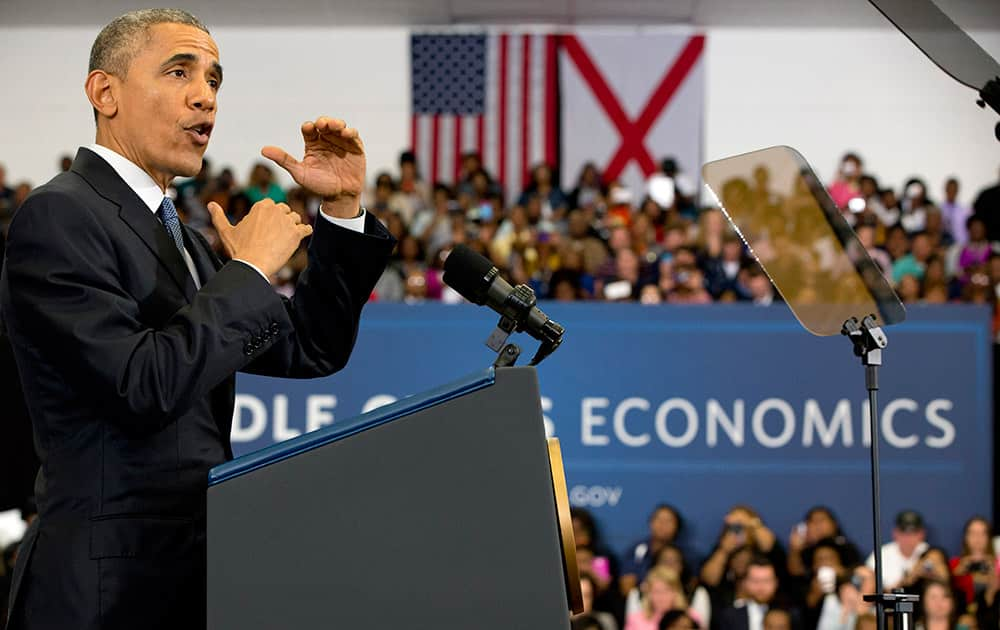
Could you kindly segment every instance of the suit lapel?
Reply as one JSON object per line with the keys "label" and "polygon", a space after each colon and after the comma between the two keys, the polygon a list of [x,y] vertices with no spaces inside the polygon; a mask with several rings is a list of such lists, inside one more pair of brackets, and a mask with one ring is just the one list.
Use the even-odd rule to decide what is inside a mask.
{"label": "suit lapel", "polygon": [[218,258],[201,235],[195,230],[185,225],[182,225],[182,230],[184,237],[185,245],[194,263],[202,285],[208,281],[222,265]]}
{"label": "suit lapel", "polygon": [[145,244],[167,270],[190,303],[197,289],[184,261],[173,240],[162,224],[142,201],[105,160],[90,150],[81,147],[70,169],[86,180],[98,194],[119,207],[119,216]]}

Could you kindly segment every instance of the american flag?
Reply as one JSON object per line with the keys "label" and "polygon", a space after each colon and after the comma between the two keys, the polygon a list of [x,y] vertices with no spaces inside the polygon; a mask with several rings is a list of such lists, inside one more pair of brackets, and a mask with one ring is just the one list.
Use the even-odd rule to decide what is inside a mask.
{"label": "american flag", "polygon": [[491,33],[487,34],[415,34],[411,36],[411,77],[412,99],[411,142],[423,175],[432,182],[455,183],[459,175],[461,154],[471,151],[479,153],[487,170],[502,184],[508,200],[514,200],[529,180],[531,167],[543,161],[559,173],[559,114],[557,34],[535,34]]}

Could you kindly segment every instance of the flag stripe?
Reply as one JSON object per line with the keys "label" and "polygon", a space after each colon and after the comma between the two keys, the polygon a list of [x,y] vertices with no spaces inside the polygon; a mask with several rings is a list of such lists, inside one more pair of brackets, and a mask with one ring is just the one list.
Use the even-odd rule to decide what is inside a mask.
{"label": "flag stripe", "polygon": [[498,135],[497,178],[501,185],[506,183],[506,174],[507,112],[508,62],[508,34],[501,34],[499,44],[500,51],[499,58],[499,77],[498,86],[499,90],[498,101]]}
{"label": "flag stripe", "polygon": [[551,168],[555,169],[557,165],[556,132],[557,56],[557,36],[550,34],[545,36],[546,45],[545,99],[545,161]]}
{"label": "flag stripe", "polygon": [[434,185],[439,181],[440,151],[440,115],[435,113],[432,117],[431,142],[431,184]]}
{"label": "flag stripe", "polygon": [[415,153],[418,149],[419,145],[419,137],[418,133],[419,121],[419,114],[414,113],[411,118],[411,139],[410,150]]}
{"label": "flag stripe", "polygon": [[481,160],[483,161],[485,145],[485,118],[483,114],[476,115],[476,150],[479,155]]}
{"label": "flag stripe", "polygon": [[522,39],[521,60],[521,105],[520,152],[521,188],[526,187],[530,180],[530,165],[531,129],[530,125],[531,119],[531,65],[532,35],[523,35]]}
{"label": "flag stripe", "polygon": [[463,141],[463,129],[464,121],[462,117],[456,116],[454,120],[454,146],[452,158],[452,181],[457,184],[459,180],[461,160],[461,157],[464,152]]}

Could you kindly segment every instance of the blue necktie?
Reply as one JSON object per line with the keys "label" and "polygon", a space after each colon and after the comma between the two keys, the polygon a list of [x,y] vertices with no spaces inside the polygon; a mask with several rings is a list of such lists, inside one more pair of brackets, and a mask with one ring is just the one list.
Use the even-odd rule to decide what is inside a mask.
{"label": "blue necktie", "polygon": [[158,213],[160,219],[172,237],[183,259],[184,248],[180,222],[176,209],[173,202],[169,197],[165,197],[161,203]]}

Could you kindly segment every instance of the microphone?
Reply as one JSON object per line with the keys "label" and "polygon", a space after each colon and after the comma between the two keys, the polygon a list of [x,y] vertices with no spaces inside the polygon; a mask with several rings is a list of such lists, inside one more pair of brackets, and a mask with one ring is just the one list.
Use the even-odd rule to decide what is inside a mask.
{"label": "microphone", "polygon": [[530,364],[535,365],[551,353],[561,344],[564,329],[536,307],[536,296],[531,288],[524,284],[513,287],[499,275],[499,270],[486,258],[464,245],[460,244],[453,248],[445,261],[443,281],[474,304],[487,306],[501,315],[498,328],[487,341],[487,345],[495,351],[500,352],[507,337],[512,331],[525,332],[541,342],[541,346]]}

